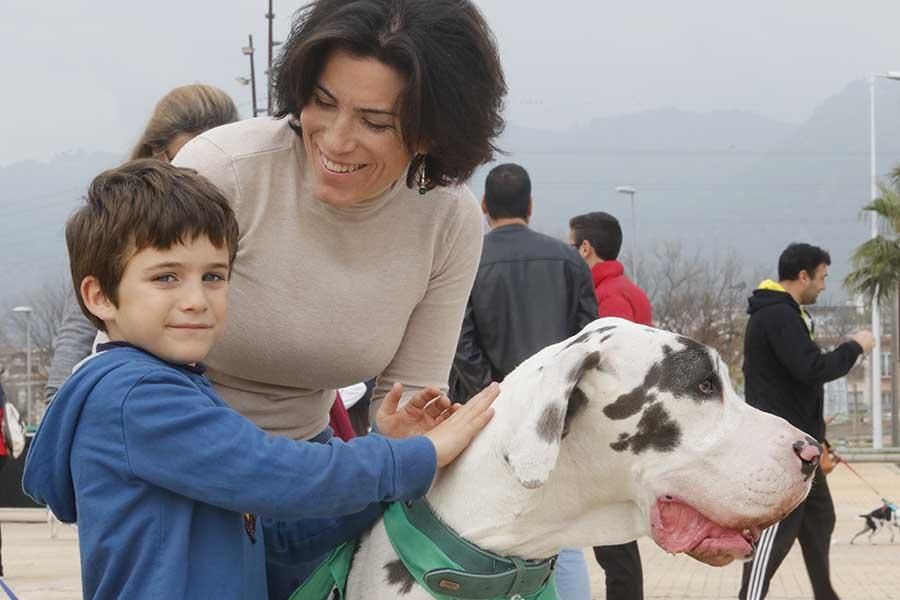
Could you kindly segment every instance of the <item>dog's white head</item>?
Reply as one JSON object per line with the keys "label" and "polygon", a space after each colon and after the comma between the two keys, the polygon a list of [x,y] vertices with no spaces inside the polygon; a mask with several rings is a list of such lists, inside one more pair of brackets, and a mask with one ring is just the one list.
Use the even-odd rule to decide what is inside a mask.
{"label": "dog's white head", "polygon": [[[493,433],[488,442],[527,499],[522,503],[509,493],[507,504],[530,530],[574,547],[624,542],[648,533],[668,552],[685,552],[703,562],[719,565],[750,556],[759,530],[787,515],[808,493],[821,448],[811,438],[785,421],[747,406],[733,391],[726,368],[715,351],[686,338],[619,319],[599,319],[572,338],[541,351],[520,365],[502,384]],[[482,542],[522,550],[535,539],[517,548],[486,531],[472,531]]]}

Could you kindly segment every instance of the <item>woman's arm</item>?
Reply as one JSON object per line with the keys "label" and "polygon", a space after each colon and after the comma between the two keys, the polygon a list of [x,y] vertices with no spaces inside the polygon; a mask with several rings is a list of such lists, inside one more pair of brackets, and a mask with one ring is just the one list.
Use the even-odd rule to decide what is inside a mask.
{"label": "woman's arm", "polygon": [[435,257],[435,263],[426,292],[412,313],[400,345],[392,360],[378,378],[370,411],[373,416],[395,382],[403,383],[404,389],[402,404],[414,394],[428,386],[434,386],[446,390],[449,371],[456,350],[465,309],[480,260],[483,238],[482,216],[476,201],[467,188],[452,191],[459,196],[459,209],[454,220],[448,224],[443,238],[437,245],[444,253]]}
{"label": "woman's arm", "polygon": [[67,298],[63,319],[56,338],[45,391],[45,400],[47,404],[71,374],[74,366],[91,354],[93,343],[97,333],[97,329],[87,318],[83,313],[72,289]]}

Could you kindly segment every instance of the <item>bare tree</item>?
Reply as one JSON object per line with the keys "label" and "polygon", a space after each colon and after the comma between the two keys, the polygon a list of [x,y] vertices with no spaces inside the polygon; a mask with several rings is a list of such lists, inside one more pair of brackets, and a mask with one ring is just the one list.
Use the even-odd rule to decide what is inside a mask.
{"label": "bare tree", "polygon": [[826,305],[812,307],[810,311],[815,319],[817,337],[821,337],[823,345],[829,346],[835,346],[843,341],[847,336],[868,326],[869,315],[856,306],[852,305]]}
{"label": "bare tree", "polygon": [[[46,281],[41,285],[15,297],[12,305],[25,305],[31,307],[31,342],[36,356],[47,357],[52,356],[53,345],[63,317],[70,293],[71,284],[66,277],[58,277]],[[6,337],[17,341],[19,346],[24,343],[26,335],[27,319],[20,316],[10,315],[6,320]],[[48,366],[41,361],[36,366],[38,371],[44,374]]]}

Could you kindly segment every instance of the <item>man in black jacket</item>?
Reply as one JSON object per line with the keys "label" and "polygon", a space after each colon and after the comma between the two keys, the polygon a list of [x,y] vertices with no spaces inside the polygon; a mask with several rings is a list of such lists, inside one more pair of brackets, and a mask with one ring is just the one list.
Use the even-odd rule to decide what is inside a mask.
{"label": "man in black jacket", "polygon": [[543,348],[570,337],[597,318],[597,306],[590,272],[579,254],[566,243],[531,230],[528,225],[532,213],[531,181],[525,169],[515,164],[503,164],[494,168],[487,176],[482,206],[491,230],[485,237],[480,264],[466,310],[458,347],[453,366],[456,394],[455,401],[464,401],[494,381],[501,381],[521,362]]}
{"label": "man in black jacket", "polygon": [[[456,401],[464,401],[493,381],[501,381],[521,362],[543,348],[570,337],[597,318],[597,306],[591,273],[579,254],[566,243],[533,231],[528,226],[532,211],[531,182],[526,170],[515,163],[496,166],[487,176],[482,207],[492,230],[485,237],[480,265],[467,306],[451,378],[451,398]],[[560,597],[566,600],[590,600],[590,590],[586,564],[581,550],[565,549],[560,555],[557,571],[557,585]]]}
{"label": "man in black jacket", "polygon": [[[845,376],[860,356],[872,348],[874,339],[870,331],[857,332],[831,352],[823,352],[813,340],[814,330],[812,320],[802,307],[814,303],[824,288],[831,256],[822,249],[808,244],[794,243],[786,248],[779,259],[779,281],[764,280],[749,300],[749,320],[746,328],[744,366],[746,400],[750,405],[783,418],[821,442],[826,434],[823,414],[824,383]],[[810,494],[791,514],[762,533],[754,560],[744,564],[740,600],[760,600],[766,596],[771,578],[792,546],[795,539],[799,540],[816,600],[838,599],[830,581],[828,547],[835,523],[834,507],[824,474],[817,469]]]}

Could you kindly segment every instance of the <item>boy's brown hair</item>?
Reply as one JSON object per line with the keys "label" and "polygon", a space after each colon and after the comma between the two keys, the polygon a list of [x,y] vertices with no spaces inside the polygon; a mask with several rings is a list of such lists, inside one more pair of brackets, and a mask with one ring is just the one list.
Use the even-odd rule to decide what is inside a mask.
{"label": "boy's brown hair", "polygon": [[228,249],[230,267],[237,253],[238,235],[237,221],[227,201],[213,184],[192,170],[176,167],[156,159],[138,159],[101,173],[91,183],[83,205],[69,219],[66,226],[66,239],[73,282],[81,309],[90,321],[101,330],[105,330],[104,322],[87,310],[80,292],[81,283],[87,275],[96,277],[105,295],[116,305],[118,287],[128,262],[134,254],[150,246],[163,250],[205,235],[215,247]]}

